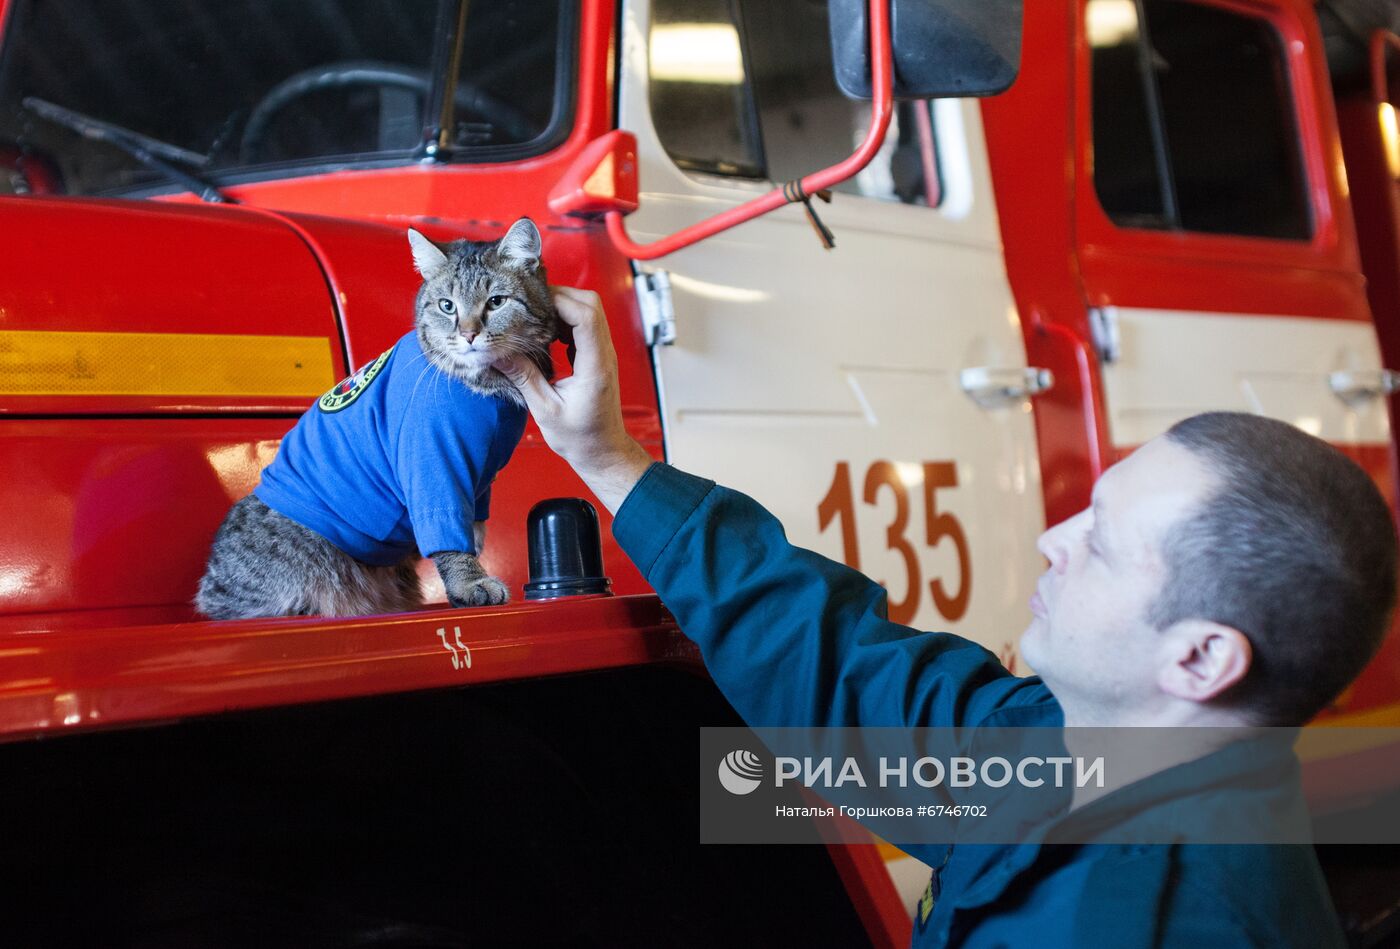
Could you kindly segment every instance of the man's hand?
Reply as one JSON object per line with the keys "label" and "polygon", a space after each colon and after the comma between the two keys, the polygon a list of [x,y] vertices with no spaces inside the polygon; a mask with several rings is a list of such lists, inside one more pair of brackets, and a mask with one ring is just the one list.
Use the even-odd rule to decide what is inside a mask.
{"label": "man's hand", "polygon": [[560,318],[571,328],[576,351],[573,374],[551,385],[529,360],[509,359],[494,364],[520,390],[548,445],[570,464],[609,511],[614,513],[653,460],[625,430],[618,391],[617,358],[597,293],[566,287],[553,287],[553,299]]}

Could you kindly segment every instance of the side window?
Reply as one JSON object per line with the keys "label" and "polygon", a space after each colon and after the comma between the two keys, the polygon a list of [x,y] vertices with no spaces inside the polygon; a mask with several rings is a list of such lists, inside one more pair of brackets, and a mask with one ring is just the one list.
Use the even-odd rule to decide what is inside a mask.
{"label": "side window", "polygon": [[1267,21],[1212,6],[1179,0],[1088,0],[1086,26],[1091,49],[1094,180],[1100,202],[1112,221],[1124,226],[1305,240],[1313,232],[1282,39]]}
{"label": "side window", "polygon": [[655,131],[670,157],[679,167],[695,171],[760,178],[766,175],[754,103],[730,0],[657,0],[653,3],[649,42],[649,103]]}
{"label": "side window", "polygon": [[[654,0],[649,45],[652,118],[662,145],[678,166],[691,170],[785,182],[846,159],[865,136],[870,117],[870,104],[845,98],[836,85],[833,73],[826,0]],[[941,177],[929,101],[898,103],[886,140],[877,157],[856,177],[836,187],[838,191],[881,199],[936,206],[941,201]]]}

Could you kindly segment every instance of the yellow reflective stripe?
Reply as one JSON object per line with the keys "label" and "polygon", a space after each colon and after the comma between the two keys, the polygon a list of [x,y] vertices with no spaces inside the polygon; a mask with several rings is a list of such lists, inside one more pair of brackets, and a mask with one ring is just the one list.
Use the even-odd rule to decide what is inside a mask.
{"label": "yellow reflective stripe", "polygon": [[330,341],[324,337],[263,336],[215,334],[29,331],[0,331],[0,395],[219,396],[318,396],[336,382]]}
{"label": "yellow reflective stripe", "polygon": [[1310,723],[1310,727],[1320,728],[1337,727],[1400,727],[1400,704],[1391,704],[1373,708],[1359,712],[1341,713]]}
{"label": "yellow reflective stripe", "polygon": [[878,852],[884,861],[888,863],[896,860],[908,858],[910,855],[896,847],[882,840],[877,839],[876,842]]}
{"label": "yellow reflective stripe", "polygon": [[1312,723],[1302,731],[1295,749],[1302,762],[1316,762],[1393,746],[1400,752],[1400,734],[1396,730],[1400,725],[1400,704],[1392,704],[1360,712],[1339,714]]}

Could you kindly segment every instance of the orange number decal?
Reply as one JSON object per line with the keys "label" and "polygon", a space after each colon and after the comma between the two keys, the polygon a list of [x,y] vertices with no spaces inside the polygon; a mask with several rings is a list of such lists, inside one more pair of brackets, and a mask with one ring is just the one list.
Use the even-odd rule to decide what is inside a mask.
{"label": "orange number decal", "polygon": [[[941,488],[955,488],[958,484],[956,465],[951,462],[925,462],[923,466],[927,546],[934,549],[946,538],[952,539],[958,559],[960,578],[956,593],[949,596],[941,579],[931,579],[929,587],[935,606],[945,620],[956,621],[965,615],[969,606],[972,580],[969,547],[964,530],[954,514],[938,512],[936,491]],[[904,600],[888,604],[889,620],[902,624],[908,624],[917,613],[923,584],[918,554],[907,538],[909,523],[909,499],[907,489],[895,465],[888,461],[877,461],[867,470],[863,488],[863,501],[873,507],[881,488],[888,488],[895,500],[894,518],[886,530],[887,548],[901,554],[905,564],[907,589]],[[854,569],[861,570],[855,516],[853,488],[849,462],[838,462],[830,488],[818,507],[819,531],[824,532],[833,521],[839,518],[844,562]]]}
{"label": "orange number decal", "polygon": [[864,485],[864,502],[873,506],[879,490],[883,485],[892,491],[896,504],[894,519],[887,528],[886,539],[888,548],[899,552],[905,560],[907,591],[903,600],[889,603],[888,616],[893,623],[906,624],[912,620],[918,609],[921,581],[917,554],[906,538],[909,516],[908,493],[894,465],[887,461],[880,461],[873,464],[867,473]]}
{"label": "orange number decal", "polygon": [[930,589],[937,609],[944,618],[955,622],[966,613],[970,601],[971,583],[970,557],[966,535],[954,515],[937,512],[935,492],[940,488],[952,488],[958,485],[956,466],[951,462],[924,463],[924,472],[927,542],[930,548],[936,547],[944,537],[951,538],[955,546],[959,565],[960,580],[956,595],[947,595],[941,579],[936,578],[930,581]]}
{"label": "orange number decal", "polygon": [[857,539],[849,464],[845,462],[838,462],[835,477],[827,494],[818,507],[819,531],[824,532],[834,517],[840,517],[844,562],[855,570],[860,571],[860,563]]}

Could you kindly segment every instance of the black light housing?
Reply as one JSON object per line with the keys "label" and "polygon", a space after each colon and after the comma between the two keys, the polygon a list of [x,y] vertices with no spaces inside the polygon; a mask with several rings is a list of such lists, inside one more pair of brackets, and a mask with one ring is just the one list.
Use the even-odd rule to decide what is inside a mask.
{"label": "black light housing", "polygon": [[529,582],[525,586],[525,600],[544,600],[570,596],[611,593],[611,584],[603,569],[599,523],[595,507],[581,498],[552,498],[533,505],[527,518]]}

